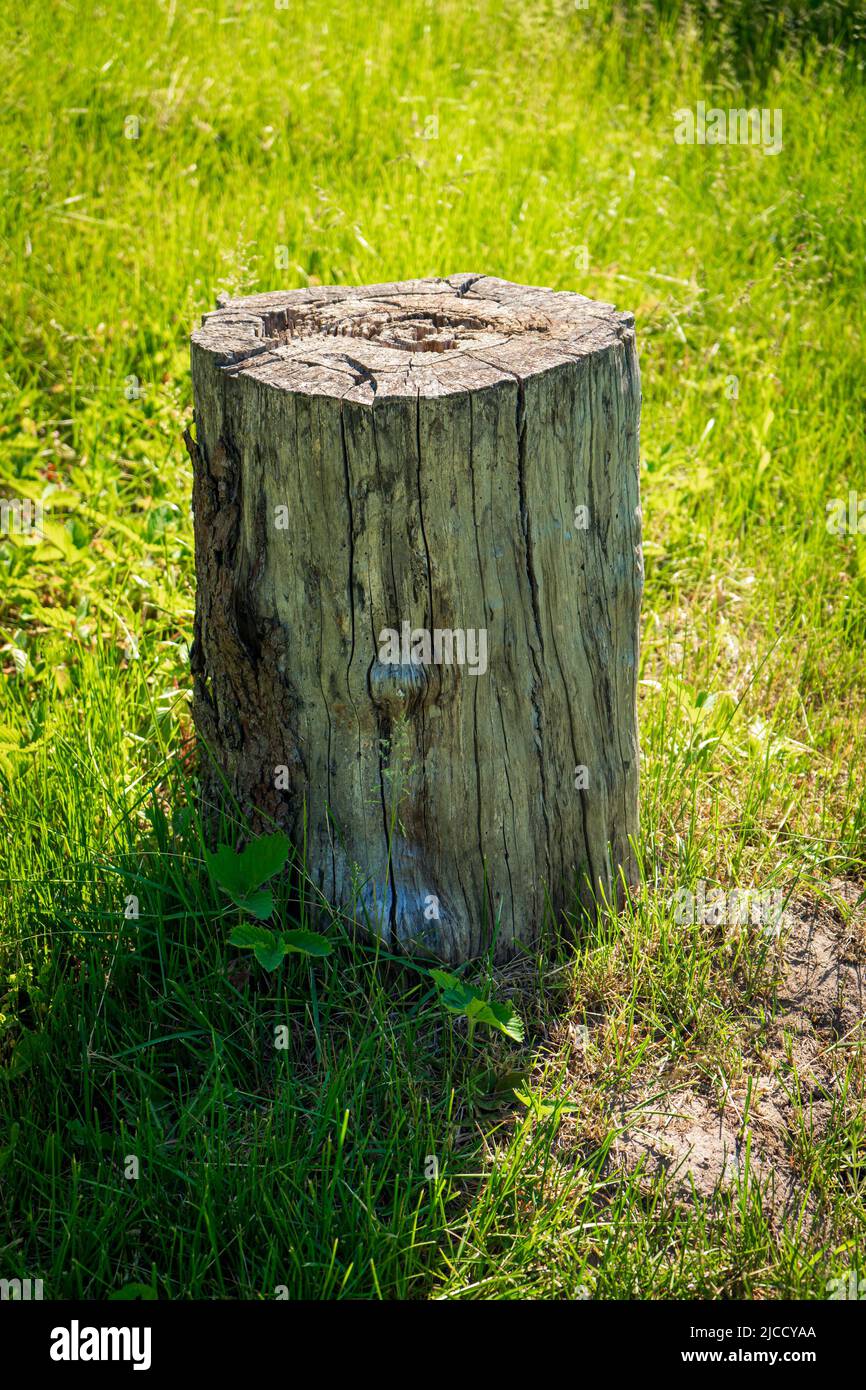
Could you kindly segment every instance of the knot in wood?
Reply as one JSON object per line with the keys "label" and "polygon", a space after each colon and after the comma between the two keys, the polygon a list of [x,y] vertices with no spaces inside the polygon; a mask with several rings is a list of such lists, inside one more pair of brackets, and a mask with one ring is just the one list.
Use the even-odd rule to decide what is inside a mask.
{"label": "knot in wood", "polygon": [[376,707],[392,721],[410,714],[424,703],[429,687],[429,679],[423,665],[416,663],[394,664],[375,661],[371,667],[369,678],[370,697]]}

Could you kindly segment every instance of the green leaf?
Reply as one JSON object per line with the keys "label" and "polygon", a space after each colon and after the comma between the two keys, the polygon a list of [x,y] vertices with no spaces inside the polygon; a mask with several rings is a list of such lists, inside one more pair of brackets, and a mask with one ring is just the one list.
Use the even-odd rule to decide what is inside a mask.
{"label": "green leaf", "polygon": [[265,882],[283,869],[290,854],[290,844],[287,836],[281,831],[252,840],[240,854],[227,844],[220,844],[215,853],[207,853],[207,861],[214,878],[220,887],[236,900],[240,897],[246,898]]}
{"label": "green leaf", "polygon": [[129,1283],[108,1295],[108,1301],[133,1301],[137,1300],[148,1301],[157,1301],[158,1297],[157,1292],[152,1286],[141,1283]]}
{"label": "green leaf", "polygon": [[288,837],[282,832],[276,832],[270,835],[260,837],[249,844],[241,856],[242,865],[246,880],[248,892],[257,887],[278,873],[284,868],[290,853],[290,843]]}
{"label": "green leaf", "polygon": [[230,845],[220,844],[214,853],[206,852],[206,860],[213,878],[223,890],[232,894],[236,893],[240,895],[244,894],[243,873],[241,867],[241,856],[236,853]]}
{"label": "green leaf", "polygon": [[469,1008],[474,998],[482,998],[479,992],[472,989],[461,981],[458,977],[438,969],[431,969],[430,974],[441,990],[441,1001],[446,1008],[458,1014],[465,1014]]}
{"label": "green leaf", "polygon": [[24,1032],[13,1046],[11,1059],[5,1070],[6,1074],[12,1077],[19,1077],[40,1061],[48,1051],[48,1040],[45,1034],[33,1032]]}
{"label": "green leaf", "polygon": [[259,944],[254,947],[254,954],[259,963],[268,971],[272,971],[278,968],[284,958],[285,952],[282,942],[278,940],[272,945]]}
{"label": "green leaf", "polygon": [[265,969],[272,971],[278,967],[286,952],[282,941],[273,931],[252,923],[240,923],[234,928],[229,937],[229,944],[252,949],[256,958]]}
{"label": "green leaf", "polygon": [[274,911],[274,897],[270,889],[261,889],[248,896],[233,897],[233,901],[242,909],[258,919],[263,921],[268,919]]}
{"label": "green leaf", "polygon": [[488,1001],[487,1007],[493,1018],[483,1020],[498,1028],[501,1032],[515,1041],[520,1042],[524,1041],[524,1023],[520,1016],[509,1002]]}
{"label": "green leaf", "polygon": [[327,938],[315,932],[299,929],[282,933],[280,939],[287,952],[297,952],[319,958],[328,956],[332,953],[333,945]]}
{"label": "green leaf", "polygon": [[258,946],[266,948],[276,946],[276,935],[267,928],[251,923],[240,923],[234,927],[229,937],[229,943],[240,947],[254,949]]}
{"label": "green leaf", "polygon": [[467,1017],[471,1025],[481,1022],[495,1028],[519,1043],[524,1037],[524,1023],[511,1004],[487,999],[482,992],[467,985],[457,977],[441,970],[433,969],[430,974],[442,992],[440,996],[442,1004],[451,1012]]}
{"label": "green leaf", "polygon": [[459,978],[440,969],[431,969],[429,973],[431,977],[441,989],[449,988],[459,983]]}
{"label": "green leaf", "polygon": [[500,1072],[489,1068],[480,1072],[473,1078],[475,1085],[474,1103],[478,1109],[489,1112],[501,1110],[516,1100],[516,1089],[526,1086],[531,1072],[526,1068],[518,1070],[510,1069]]}
{"label": "green leaf", "polygon": [[566,1112],[576,1111],[578,1107],[576,1103],[567,1101],[563,1098],[548,1099],[539,1093],[533,1091],[528,1082],[524,1085],[515,1088],[514,1094],[517,1101],[530,1110],[537,1119],[542,1121],[554,1117],[558,1124]]}

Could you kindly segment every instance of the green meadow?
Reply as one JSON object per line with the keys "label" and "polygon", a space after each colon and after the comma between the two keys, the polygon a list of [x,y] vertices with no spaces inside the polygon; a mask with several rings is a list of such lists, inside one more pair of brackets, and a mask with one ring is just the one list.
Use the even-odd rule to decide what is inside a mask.
{"label": "green meadow", "polygon": [[[856,981],[863,940],[866,801],[863,651],[866,638],[866,296],[866,110],[862,35],[844,5],[749,23],[736,3],[708,20],[682,6],[395,0],[381,7],[217,0],[212,4],[13,2],[0,16],[0,334],[0,497],[42,504],[40,535],[6,524],[0,548],[0,1278],[43,1278],[46,1298],[101,1298],[135,1284],[162,1299],[811,1298],[866,1270],[866,1080]],[[620,917],[602,909],[503,969],[478,960],[464,979],[521,1015],[522,1041],[448,1013],[429,974],[370,941],[312,897],[300,905],[277,886],[279,920],[329,937],[328,957],[290,956],[272,973],[227,940],[235,918],[205,859],[196,803],[189,664],[194,602],[190,462],[181,437],[192,416],[188,334],[221,293],[386,281],[467,271],[579,292],[635,312],[642,377],[641,481],[646,570],[641,669],[641,891]],[[781,111],[783,146],[677,144],[675,111],[697,105]],[[714,1114],[734,1139],[723,1180],[696,1181],[668,1132],[643,1149],[633,1136],[667,1105],[708,1134]],[[674,921],[672,895],[698,885],[779,895],[787,908],[778,933],[754,922]],[[799,964],[818,941],[820,980]]]}

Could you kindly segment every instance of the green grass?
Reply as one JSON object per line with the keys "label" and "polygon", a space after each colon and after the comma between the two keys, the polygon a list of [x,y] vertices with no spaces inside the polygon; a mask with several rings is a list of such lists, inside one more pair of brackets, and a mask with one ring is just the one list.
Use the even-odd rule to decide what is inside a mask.
{"label": "green grass", "polygon": [[[415,1297],[826,1297],[827,1280],[864,1267],[863,1050],[848,1038],[837,1045],[837,1097],[821,1141],[812,1141],[801,1097],[802,1141],[791,1150],[808,1201],[781,1219],[757,1181],[705,1202],[618,1164],[612,1099],[639,1076],[683,1075],[705,1090],[751,1076],[777,1001],[778,955],[748,935],[731,947],[712,927],[674,928],[669,894],[695,880],[821,894],[834,879],[862,882],[866,855],[866,753],[862,661],[866,631],[866,538],[826,532],[827,501],[866,486],[864,355],[866,100],[859,57],[776,36],[769,48],[717,23],[703,32],[678,5],[658,27],[644,8],[616,18],[605,3],[395,3],[383,8],[254,3],[130,4],[13,6],[0,19],[2,125],[0,469],[3,495],[46,499],[46,540],[0,537],[0,754],[3,881],[0,934],[0,1277],[43,1277],[47,1296],[100,1297],[130,1281],[152,1284],[162,1297]],[[643,381],[642,482],[646,556],[641,702],[643,894],[620,921],[602,913],[571,941],[547,931],[538,957],[495,975],[481,962],[470,977],[515,1000],[527,1023],[525,1043],[467,1034],[443,1012],[428,976],[353,936],[325,912],[336,952],[315,967],[293,958],[273,977],[234,958],[225,905],[206,875],[194,809],[188,663],[193,604],[189,465],[180,434],[191,413],[187,334],[218,293],[390,279],[478,271],[585,293],[636,311]],[[785,149],[675,146],[673,110],[697,102],[781,108]],[[531,1105],[489,1096],[488,1069],[528,1071]],[[591,1025],[579,1057],[567,1036],[569,1021]],[[274,1049],[274,1027],[286,1023],[290,1047]],[[139,898],[139,919],[123,918],[128,894]]]}

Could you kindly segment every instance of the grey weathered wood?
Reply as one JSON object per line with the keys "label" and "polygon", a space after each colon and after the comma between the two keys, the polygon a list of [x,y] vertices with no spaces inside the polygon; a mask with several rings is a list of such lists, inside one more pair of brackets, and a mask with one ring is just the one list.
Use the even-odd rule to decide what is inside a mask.
{"label": "grey weathered wood", "polygon": [[[423,944],[452,961],[479,953],[497,931],[497,956],[534,937],[548,902],[555,915],[601,892],[615,896],[617,877],[633,883],[638,773],[636,682],[642,568],[638,484],[639,379],[632,317],[578,295],[520,286],[490,276],[457,276],[357,288],[320,287],[223,301],[191,339],[197,439],[193,445],[197,598],[194,719],[221,772],[205,765],[205,796],[216,803],[223,778],[257,829],[278,822],[307,850],[311,875],[330,900],[369,920],[395,947]],[[407,621],[413,629],[487,630],[487,672],[475,675],[459,665],[389,665],[380,659],[380,633]],[[589,508],[586,530],[574,524],[579,507]]]}

